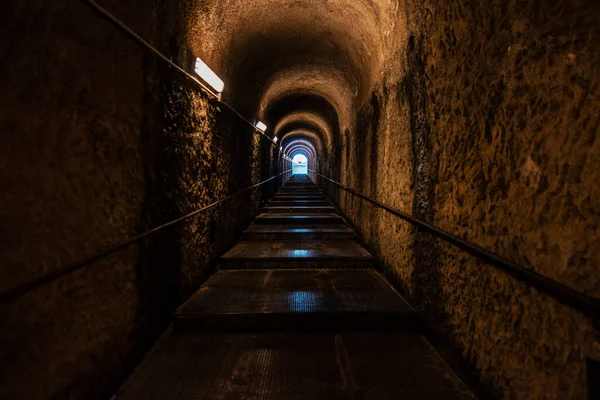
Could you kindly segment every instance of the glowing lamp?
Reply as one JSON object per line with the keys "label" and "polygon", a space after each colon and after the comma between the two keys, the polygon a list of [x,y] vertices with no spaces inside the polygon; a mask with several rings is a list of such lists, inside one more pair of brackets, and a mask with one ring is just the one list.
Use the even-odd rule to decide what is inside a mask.
{"label": "glowing lamp", "polygon": [[223,92],[224,88],[224,82],[203,62],[200,58],[196,58],[195,68],[195,72],[219,94]]}
{"label": "glowing lamp", "polygon": [[273,142],[276,143],[277,143],[278,139],[276,136],[273,138]]}
{"label": "glowing lamp", "polygon": [[259,121],[256,124],[256,128],[263,132],[265,132],[267,128],[267,127],[263,122]]}

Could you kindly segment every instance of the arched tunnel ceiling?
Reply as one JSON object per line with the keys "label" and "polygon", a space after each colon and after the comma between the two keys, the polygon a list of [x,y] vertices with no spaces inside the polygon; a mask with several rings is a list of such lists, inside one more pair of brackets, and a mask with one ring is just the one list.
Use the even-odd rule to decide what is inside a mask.
{"label": "arched tunnel ceiling", "polygon": [[293,157],[295,150],[301,149],[305,151],[309,155],[311,159],[317,159],[317,153],[315,147],[308,141],[303,139],[299,139],[292,142],[285,148],[285,152],[291,157]]}
{"label": "arched tunnel ceiling", "polygon": [[284,149],[285,149],[287,154],[291,155],[292,152],[297,148],[303,148],[308,149],[312,157],[316,157],[317,151],[316,153],[316,149],[310,141],[303,139],[297,139],[287,145]]}
{"label": "arched tunnel ceiling", "polygon": [[398,0],[189,0],[189,45],[193,54],[201,57],[227,83],[223,98],[251,118],[256,117],[267,123],[270,135],[278,135],[283,139],[292,132],[296,138],[303,133],[313,142],[313,150],[324,151],[339,141],[339,136],[353,121],[353,116],[368,97],[374,85],[380,79],[387,49],[398,36],[394,34],[399,16]]}
{"label": "arched tunnel ceiling", "polygon": [[308,151],[304,148],[298,148],[294,150],[290,157],[293,159],[296,155],[301,154],[307,157],[308,163],[310,166],[313,162],[313,155],[312,157],[309,151]]}
{"label": "arched tunnel ceiling", "polygon": [[301,129],[299,130],[290,132],[284,138],[281,143],[284,149],[288,147],[289,145],[294,143],[301,139],[311,144],[318,154],[326,153],[326,149],[323,148],[322,144],[318,135],[313,132],[306,130]]}
{"label": "arched tunnel ceiling", "polygon": [[265,120],[269,118],[269,110],[275,107],[278,102],[284,102],[301,97],[316,99],[312,102],[317,104],[312,107],[319,111],[319,104],[324,107],[324,112],[329,113],[333,111],[336,115],[337,123],[349,120],[357,99],[343,74],[333,69],[322,69],[315,65],[304,65],[293,67],[278,73],[268,83],[259,103],[259,116]]}
{"label": "arched tunnel ceiling", "polygon": [[298,111],[294,111],[281,118],[275,127],[274,131],[276,136],[280,137],[282,141],[286,140],[289,134],[301,131],[305,131],[312,132],[318,142],[318,147],[328,149],[333,139],[330,126],[326,120],[319,114],[317,112],[304,110],[300,110]]}
{"label": "arched tunnel ceiling", "polygon": [[329,145],[338,140],[340,129],[339,115],[334,105],[324,98],[314,94],[308,94],[301,91],[297,91],[285,94],[281,97],[274,99],[264,112],[263,117],[271,126],[275,126],[275,130],[284,128],[283,124],[286,120],[298,127],[303,122],[303,128],[314,130],[322,133],[327,136],[325,144]]}

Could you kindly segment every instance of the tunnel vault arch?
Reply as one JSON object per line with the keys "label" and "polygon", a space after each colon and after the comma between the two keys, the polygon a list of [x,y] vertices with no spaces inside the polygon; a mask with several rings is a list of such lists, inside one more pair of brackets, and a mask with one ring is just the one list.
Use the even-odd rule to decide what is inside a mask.
{"label": "tunnel vault arch", "polygon": [[[304,156],[307,160],[306,166],[309,170],[317,168],[318,164],[316,158],[312,156],[308,148],[307,148],[302,145],[296,145],[290,153],[291,155],[290,159],[295,160],[299,156]],[[292,163],[292,168],[295,169],[293,161]]]}
{"label": "tunnel vault arch", "polygon": [[327,144],[327,148],[333,143],[339,140],[341,129],[338,108],[323,96],[298,91],[297,92],[287,93],[275,99],[260,113],[260,117],[262,118],[282,133],[299,128],[305,128],[319,133],[323,142]]}
{"label": "tunnel vault arch", "polygon": [[305,110],[290,112],[278,122],[275,128],[275,135],[281,138],[282,141],[286,139],[289,135],[295,135],[296,132],[303,131],[310,132],[312,138],[318,141],[320,148],[326,150],[331,146],[332,138],[332,133],[328,122],[318,113]]}
{"label": "tunnel vault arch", "polygon": [[305,149],[313,159],[316,159],[318,154],[313,144],[309,141],[305,139],[296,139],[283,148],[285,153],[291,156],[296,149]]}
{"label": "tunnel vault arch", "polygon": [[[3,109],[0,124],[8,127],[3,150],[5,191],[2,201],[3,251],[3,313],[2,360],[6,367],[0,385],[7,398],[108,398],[172,320],[172,311],[210,276],[220,257],[289,175],[290,157],[302,152],[339,186],[310,175],[318,189],[353,225],[344,240],[361,239],[427,322],[427,331],[449,339],[471,376],[493,386],[481,393],[508,398],[585,398],[599,361],[597,304],[600,287],[598,242],[600,141],[598,137],[600,2],[472,2],[376,0],[213,0],[105,2],[31,2],[25,11],[19,1],[2,8],[7,39],[2,44]],[[197,394],[205,383],[195,382],[199,359],[209,360],[207,390],[241,394],[256,390],[302,389],[306,380],[284,382],[270,379],[285,356],[303,349],[295,337],[282,352],[265,340],[243,334],[240,340],[176,337],[158,355],[189,353],[190,365],[149,363],[158,376],[141,374],[160,391],[178,398],[187,382]],[[353,376],[346,353],[368,354],[363,342],[334,337],[326,342],[307,340],[306,349],[340,353],[344,358],[301,355],[300,366],[318,359],[333,363],[301,372],[324,372],[333,377],[327,386],[316,385],[314,395],[368,393]],[[493,262],[489,265],[432,237],[430,229],[419,229],[397,219],[397,209],[476,244],[471,248]],[[189,74],[198,55],[226,82],[223,98],[234,110],[217,102]],[[378,351],[367,355],[376,362],[382,354],[381,374],[356,372],[376,384],[374,396],[386,385],[378,377],[399,377],[387,352],[401,343],[373,343]],[[434,395],[429,357],[423,375],[427,395]],[[256,118],[269,124],[265,135],[255,134]],[[148,385],[134,384],[147,394],[155,390]],[[194,328],[180,319],[176,330]],[[539,282],[532,289],[518,280]],[[504,273],[495,270],[506,256]]]}
{"label": "tunnel vault arch", "polygon": [[301,153],[307,156],[311,164],[309,165],[317,165],[317,161],[316,160],[313,152],[308,148],[306,147],[298,146],[292,149],[290,153],[291,154],[290,158],[294,159],[293,158],[296,154]]}
{"label": "tunnel vault arch", "polygon": [[254,0],[250,2],[239,0],[194,0],[189,5],[188,32],[187,39],[189,48],[193,54],[202,57],[226,83],[224,99],[246,115],[255,116],[266,123],[272,133],[282,139],[291,134],[297,139],[302,131],[312,141],[315,151],[327,157],[340,142],[341,133],[354,123],[354,117],[364,102],[368,100],[374,84],[380,79],[387,39],[397,20],[398,4],[392,0],[333,0],[311,2],[309,6],[305,1]]}
{"label": "tunnel vault arch", "polygon": [[292,160],[295,155],[301,153],[307,156],[309,160],[308,166],[312,169],[316,169],[319,164],[319,156],[315,148],[311,142],[305,139],[296,139],[288,144],[284,149],[284,150],[289,156]]}
{"label": "tunnel vault arch", "polygon": [[[234,93],[243,95],[234,97],[238,105],[249,101],[254,107],[270,85],[277,87],[277,81],[289,79],[291,69],[294,76],[302,75],[301,70],[307,71],[313,77],[304,83],[305,89],[320,90],[333,93],[331,89],[345,86],[358,97],[368,95],[375,73],[379,69],[383,52],[381,22],[382,11],[388,1],[378,1],[360,0],[356,1],[336,0],[325,2],[313,2],[308,7],[305,1],[256,0],[250,3],[242,0],[221,1],[217,0],[205,0],[192,3],[191,7],[196,6],[189,21],[191,33],[189,37],[192,50],[204,58],[229,82]],[[339,104],[351,102],[355,99],[336,98]],[[296,85],[285,84],[288,88]]]}
{"label": "tunnel vault arch", "polygon": [[284,148],[284,149],[288,147],[288,145],[296,143],[300,140],[303,140],[310,143],[314,149],[316,153],[321,155],[322,157],[326,157],[327,153],[326,149],[324,149],[318,135],[313,132],[305,130],[299,130],[297,131],[293,131],[285,135],[282,139],[281,144]]}

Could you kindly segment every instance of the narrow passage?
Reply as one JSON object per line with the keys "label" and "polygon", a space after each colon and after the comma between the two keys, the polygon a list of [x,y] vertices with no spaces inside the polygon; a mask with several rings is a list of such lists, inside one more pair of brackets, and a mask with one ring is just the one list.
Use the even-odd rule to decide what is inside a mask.
{"label": "narrow passage", "polygon": [[421,334],[416,313],[375,269],[373,257],[355,240],[353,231],[332,205],[306,175],[294,175],[281,189],[244,233],[240,241],[220,259],[219,269],[174,315],[172,330],[161,339],[117,394],[117,399],[348,399],[370,398],[391,399],[468,399],[474,398]]}

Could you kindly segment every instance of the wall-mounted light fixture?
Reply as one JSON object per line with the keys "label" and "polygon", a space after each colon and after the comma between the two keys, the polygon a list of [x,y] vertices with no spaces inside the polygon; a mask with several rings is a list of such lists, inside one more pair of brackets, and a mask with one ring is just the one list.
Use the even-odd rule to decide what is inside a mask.
{"label": "wall-mounted light fixture", "polygon": [[195,67],[195,72],[207,83],[215,90],[217,94],[221,94],[224,89],[224,82],[203,62],[200,58],[196,58]]}
{"label": "wall-mounted light fixture", "polygon": [[275,136],[273,139],[273,142],[276,143],[277,143],[278,139],[279,138]]}
{"label": "wall-mounted light fixture", "polygon": [[267,127],[263,122],[259,121],[255,124],[256,128],[262,132],[265,132],[267,128]]}

